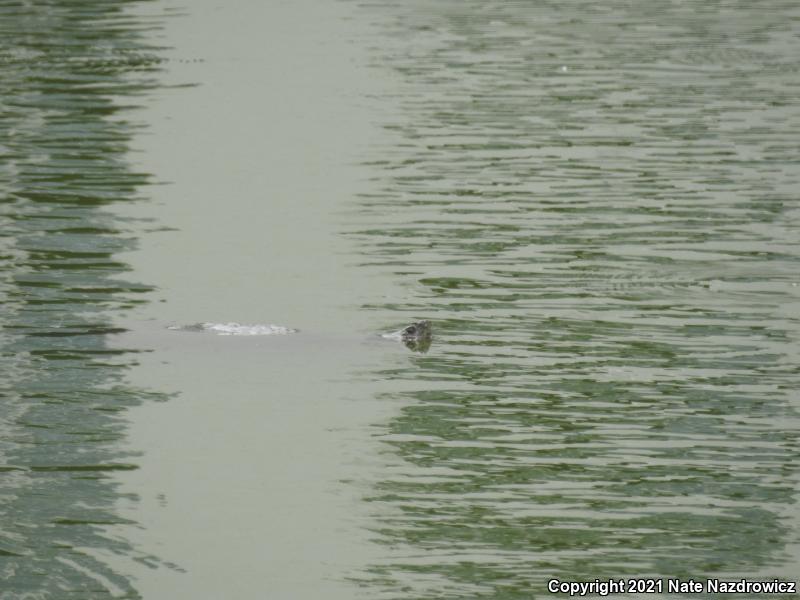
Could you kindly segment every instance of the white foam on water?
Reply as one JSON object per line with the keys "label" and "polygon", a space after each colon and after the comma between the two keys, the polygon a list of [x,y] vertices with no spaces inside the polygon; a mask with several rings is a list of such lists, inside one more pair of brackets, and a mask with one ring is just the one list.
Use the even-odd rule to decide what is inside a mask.
{"label": "white foam on water", "polygon": [[203,330],[212,331],[220,335],[246,335],[250,336],[257,335],[284,335],[297,332],[298,330],[272,324],[264,325],[260,324],[250,325],[245,325],[234,322],[227,323],[201,323]]}
{"label": "white foam on water", "polygon": [[381,337],[387,339],[397,340],[401,340],[403,339],[402,335],[403,331],[403,329],[392,332],[390,332],[381,334]]}

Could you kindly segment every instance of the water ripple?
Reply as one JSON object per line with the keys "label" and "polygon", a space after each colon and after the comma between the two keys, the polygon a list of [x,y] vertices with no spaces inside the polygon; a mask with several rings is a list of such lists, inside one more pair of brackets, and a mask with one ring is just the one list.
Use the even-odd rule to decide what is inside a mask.
{"label": "water ripple", "polygon": [[631,3],[439,3],[422,7],[379,2],[363,5],[380,33],[373,68],[395,78],[384,125],[388,143],[374,145],[365,164],[377,174],[348,215],[348,233],[360,244],[362,268],[377,276],[397,278],[409,295],[402,301],[366,301],[365,308],[429,316],[438,334],[433,351],[375,375],[409,381],[416,389],[385,395],[401,407],[378,435],[395,461],[367,494],[379,514],[375,535],[388,552],[363,578],[387,597],[453,598],[470,597],[527,598],[544,592],[549,577],[574,580],[642,575],[673,577],[736,576],[791,578],[797,564],[798,521],[790,516],[798,491],[797,358],[800,242],[796,192],[800,174],[795,142],[800,133],[796,37],[788,23],[799,16],[796,5],[778,2],[757,8],[736,4],[665,3],[655,13]]}
{"label": "water ripple", "polygon": [[2,465],[0,547],[3,598],[139,598],[133,584],[97,557],[106,551],[155,564],[155,558],[141,555],[124,540],[106,533],[107,527],[127,523],[116,515],[119,498],[111,477],[115,471],[136,469],[131,456],[118,448],[125,429],[120,414],[125,408],[161,395],[125,385],[123,373],[136,354],[107,347],[106,336],[121,331],[111,323],[113,313],[141,302],[149,286],[123,280],[128,267],[117,255],[133,246],[134,240],[103,206],[136,200],[149,177],[130,168],[124,154],[137,127],[125,114],[154,86],[159,60],[157,49],[142,43],[140,33],[159,24],[126,14],[130,2],[114,1],[95,6],[76,3],[47,4],[3,3],[0,7],[0,184],[3,210],[0,219],[0,296],[4,309],[0,322],[0,368],[3,372],[0,459]]}

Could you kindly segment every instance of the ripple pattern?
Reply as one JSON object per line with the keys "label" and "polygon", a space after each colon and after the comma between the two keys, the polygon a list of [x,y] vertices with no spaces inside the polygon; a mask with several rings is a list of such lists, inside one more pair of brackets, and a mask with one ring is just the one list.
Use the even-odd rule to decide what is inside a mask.
{"label": "ripple pattern", "polygon": [[140,597],[129,580],[111,569],[102,558],[106,553],[123,554],[155,565],[156,559],[136,552],[126,541],[107,535],[105,528],[126,523],[115,511],[120,500],[110,477],[114,471],[136,469],[133,458],[116,447],[123,433],[124,408],[162,395],[127,386],[123,371],[136,357],[135,351],[111,349],[106,337],[121,330],[112,324],[112,314],[143,301],[150,287],[123,279],[127,266],[117,256],[135,243],[123,224],[104,208],[114,203],[135,201],[149,177],[130,168],[123,154],[137,125],[127,118],[128,111],[155,83],[156,51],[139,41],[141,31],[158,23],[140,21],[127,14],[128,1],[113,1],[97,4],[0,2],[0,260],[3,266],[0,276],[0,373],[0,515],[0,599],[27,598],[90,599]]}
{"label": "ripple pattern", "polygon": [[409,292],[408,302],[377,299],[365,307],[431,317],[438,335],[431,352],[375,376],[415,381],[416,389],[385,396],[402,407],[379,433],[392,465],[367,496],[380,516],[376,534],[388,553],[364,578],[389,598],[526,598],[546,596],[545,581],[635,576],[791,578],[798,570],[798,369],[800,222],[798,209],[800,116],[796,4],[778,1],[754,6],[724,0],[717,2],[630,3],[508,2],[369,3],[362,6],[376,26],[373,67],[396,86],[384,98],[386,143],[375,144],[366,163],[376,174],[347,217],[348,233],[360,243],[362,266],[370,275],[397,278]]}

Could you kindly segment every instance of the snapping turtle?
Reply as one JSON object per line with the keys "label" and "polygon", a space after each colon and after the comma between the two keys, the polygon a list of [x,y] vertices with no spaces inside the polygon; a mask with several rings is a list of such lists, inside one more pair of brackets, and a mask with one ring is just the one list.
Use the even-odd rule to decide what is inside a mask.
{"label": "snapping turtle", "polygon": [[[205,322],[184,326],[169,326],[167,329],[187,331],[207,331],[222,335],[241,335],[245,336],[282,335],[296,333],[300,330],[271,324],[267,325],[258,324],[252,325],[247,325],[234,322],[224,323],[211,323]],[[382,338],[400,341],[408,348],[415,352],[426,353],[431,344],[432,332],[431,322],[427,320],[422,320],[410,324],[396,331],[382,334]]]}

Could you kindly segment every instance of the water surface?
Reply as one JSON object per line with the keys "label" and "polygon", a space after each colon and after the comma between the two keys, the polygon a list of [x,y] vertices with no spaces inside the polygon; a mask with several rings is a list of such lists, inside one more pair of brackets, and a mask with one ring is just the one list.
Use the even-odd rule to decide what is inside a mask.
{"label": "water surface", "polygon": [[373,527],[394,557],[373,565],[374,581],[392,597],[527,597],[544,595],[547,579],[580,580],[626,576],[787,578],[798,571],[797,502],[798,165],[797,8],[791,4],[661,3],[657,11],[634,4],[441,2],[434,5],[378,3],[366,7],[384,35],[374,46],[376,68],[394,71],[400,87],[385,98],[396,110],[383,124],[389,137],[372,152],[375,187],[361,196],[352,214],[362,225],[349,230],[362,249],[366,272],[391,273],[416,291],[407,303],[365,303],[365,308],[428,314],[438,326],[437,351],[380,375],[417,381],[417,389],[386,397],[404,404],[400,414],[388,422],[378,439],[402,462],[375,483],[369,501],[394,508]]}
{"label": "water surface", "polygon": [[[181,8],[166,2],[2,8],[2,163],[2,390],[0,598],[547,598],[546,581],[633,577],[790,579],[800,567],[798,492],[799,187],[798,10],[794,3],[666,2],[654,9],[633,3],[336,2],[238,3],[235,8],[206,0]],[[301,330],[286,336],[215,336],[166,328],[200,321],[276,324]],[[428,353],[415,353],[375,335],[422,317],[434,321],[435,338]]]}
{"label": "water surface", "polygon": [[142,39],[141,30],[158,27],[158,21],[126,17],[127,2],[73,3],[56,6],[4,3],[0,7],[0,191],[0,255],[3,265],[0,281],[0,373],[0,433],[0,596],[4,599],[137,597],[133,584],[107,565],[107,556],[116,554],[156,565],[158,559],[131,546],[124,536],[109,536],[105,528],[133,526],[116,509],[119,496],[113,475],[136,468],[135,457],[118,446],[124,436],[126,408],[164,396],[157,390],[127,385],[123,372],[136,359],[135,349],[110,348],[106,337],[119,331],[111,316],[141,303],[151,287],[126,277],[127,266],[117,255],[134,244],[125,224],[111,214],[109,206],[138,200],[148,180],[147,174],[131,168],[125,154],[138,125],[125,116],[154,85],[159,62],[158,48]]}

